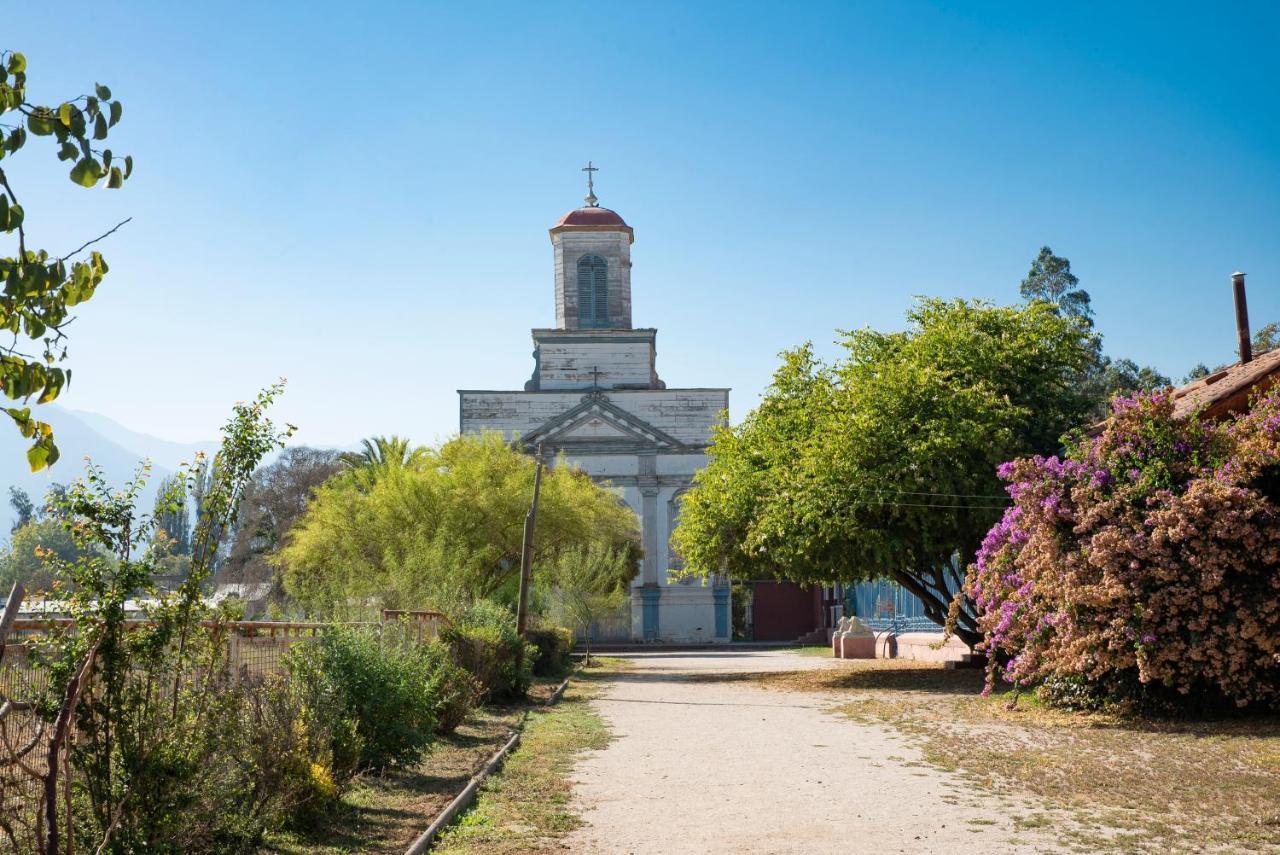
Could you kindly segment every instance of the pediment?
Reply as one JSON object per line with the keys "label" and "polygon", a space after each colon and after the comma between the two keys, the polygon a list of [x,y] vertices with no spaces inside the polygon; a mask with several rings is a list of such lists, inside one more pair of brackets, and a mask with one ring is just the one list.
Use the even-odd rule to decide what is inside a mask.
{"label": "pediment", "polygon": [[644,420],[611,403],[603,392],[593,392],[583,397],[578,405],[553,418],[521,437],[520,443],[529,449],[543,444],[554,446],[579,444],[614,443],[661,449],[683,449],[683,443]]}

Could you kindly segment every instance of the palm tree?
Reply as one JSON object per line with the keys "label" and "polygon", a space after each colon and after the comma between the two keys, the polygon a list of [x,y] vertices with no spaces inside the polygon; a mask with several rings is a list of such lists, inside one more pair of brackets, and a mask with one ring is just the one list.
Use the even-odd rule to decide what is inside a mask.
{"label": "palm tree", "polygon": [[341,464],[350,469],[358,469],[389,466],[406,467],[421,460],[426,454],[425,448],[413,447],[408,439],[392,435],[388,437],[380,436],[362,440],[363,451],[342,453],[338,459]]}

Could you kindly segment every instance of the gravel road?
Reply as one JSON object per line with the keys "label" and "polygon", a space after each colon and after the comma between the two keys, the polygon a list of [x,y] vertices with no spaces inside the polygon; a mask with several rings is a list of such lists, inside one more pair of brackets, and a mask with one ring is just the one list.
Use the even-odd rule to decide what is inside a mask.
{"label": "gravel road", "polygon": [[786,651],[728,651],[722,652],[656,652],[629,656],[631,667],[620,674],[594,703],[616,737],[607,749],[586,755],[575,770],[575,806],[587,824],[565,839],[570,851],[586,853],[859,853],[1054,852],[1051,837],[1013,827],[1009,800],[974,792],[956,775],[919,764],[920,754],[892,729],[853,721],[829,712],[833,697],[770,690],[745,682],[716,682],[715,675],[772,670],[841,667],[841,663]]}

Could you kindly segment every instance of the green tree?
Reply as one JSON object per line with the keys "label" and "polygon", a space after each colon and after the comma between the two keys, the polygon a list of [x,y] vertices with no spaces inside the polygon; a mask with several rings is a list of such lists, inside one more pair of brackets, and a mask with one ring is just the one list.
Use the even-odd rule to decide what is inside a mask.
{"label": "green tree", "polygon": [[32,500],[26,492],[17,486],[9,486],[10,504],[15,514],[15,519],[11,529],[11,534],[34,520],[37,515],[36,509]]}
{"label": "green tree", "polygon": [[178,556],[189,555],[192,547],[191,538],[191,523],[186,494],[186,479],[180,474],[176,474],[160,482],[158,493],[153,513],[155,523],[154,534],[157,539],[157,545],[165,552]]}
{"label": "green tree", "polygon": [[385,437],[380,436],[362,440],[362,450],[358,452],[345,452],[339,455],[339,460],[344,466],[354,469],[392,465],[401,466],[408,466],[422,459],[425,452],[422,448],[414,448],[409,440],[398,436]]}
{"label": "green tree", "polygon": [[[461,437],[426,451],[411,465],[378,467],[371,472],[356,470],[331,479],[318,488],[277,558],[283,568],[285,591],[315,613],[358,613],[375,607],[404,608],[438,607],[452,610],[478,599],[512,594],[519,569],[524,519],[531,498],[535,464],[531,458],[515,451],[499,435]],[[595,485],[587,475],[560,461],[544,476],[535,542],[535,576],[541,576],[562,551],[597,543],[638,552],[637,516],[613,492]]]}
{"label": "green tree", "polygon": [[[17,236],[17,255],[0,258],[0,279],[6,283],[0,294],[0,328],[13,337],[9,345],[0,345],[0,385],[9,400],[45,404],[55,399],[70,381],[71,371],[58,366],[67,356],[65,328],[72,321],[70,310],[91,298],[109,268],[101,254],[94,249],[82,260],[83,252],[124,223],[61,256],[29,245],[25,213],[18,198],[7,161],[24,148],[30,136],[50,137],[60,161],[71,162],[70,181],[85,188],[104,184],[109,189],[121,188],[132,171],[132,157],[117,158],[110,149],[97,148],[122,116],[122,105],[105,85],[95,84],[92,93],[50,106],[30,101],[27,92],[27,60],[22,53],[7,50],[0,53],[0,158],[6,161],[0,172],[0,233]],[[33,472],[55,462],[58,456],[51,425],[33,417],[30,406],[3,407],[24,437],[33,440],[26,457]]]}
{"label": "green tree", "polygon": [[52,561],[74,561],[81,555],[80,550],[66,524],[62,520],[46,517],[31,520],[13,532],[8,548],[0,556],[0,587],[7,592],[14,582],[21,582],[30,591],[48,591],[54,578],[50,569]]}
{"label": "green tree", "polygon": [[1056,307],[1065,315],[1079,318],[1091,323],[1092,314],[1091,301],[1088,291],[1078,288],[1079,280],[1071,271],[1069,259],[1054,254],[1048,246],[1043,246],[1033,261],[1027,275],[1020,285],[1021,296],[1027,300],[1042,300]]}
{"label": "green tree", "polygon": [[708,464],[684,498],[675,541],[691,572],[705,576],[723,572],[743,580],[768,575],[803,583],[890,578],[921,598],[927,614],[941,624],[954,604],[957,634],[970,645],[980,639],[971,602],[952,598],[984,535],[1007,503],[995,470],[1017,448],[1021,454],[1053,452],[1064,433],[1082,423],[1093,402],[1075,381],[1096,351],[1096,340],[1083,316],[1062,314],[1044,300],[1006,308],[975,301],[923,299],[908,314],[909,328],[900,334],[861,330],[844,334],[845,357],[830,366],[816,361],[808,345],[787,353],[759,407],[738,426],[718,428]]}
{"label": "green tree", "polygon": [[1252,344],[1252,351],[1255,356],[1270,352],[1280,346],[1280,324],[1271,322],[1258,329],[1253,335]]}
{"label": "green tree", "polygon": [[1104,356],[1099,370],[1092,373],[1090,383],[1099,408],[1095,410],[1095,414],[1103,416],[1110,411],[1109,402],[1118,395],[1129,396],[1139,392],[1148,392],[1164,388],[1172,385],[1172,379],[1149,366],[1140,366],[1131,359],[1112,359]]}
{"label": "green tree", "polygon": [[635,558],[629,551],[613,549],[604,544],[596,543],[583,548],[573,548],[562,551],[552,566],[550,576],[556,603],[566,619],[581,633],[585,647],[585,666],[591,666],[591,625],[601,618],[618,610],[625,601],[627,584],[636,573]]}

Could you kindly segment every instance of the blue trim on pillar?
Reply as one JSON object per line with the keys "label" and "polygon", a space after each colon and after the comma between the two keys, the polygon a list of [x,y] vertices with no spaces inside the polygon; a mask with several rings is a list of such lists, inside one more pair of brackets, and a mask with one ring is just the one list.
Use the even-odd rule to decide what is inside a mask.
{"label": "blue trim on pillar", "polygon": [[715,628],[715,638],[726,638],[730,637],[730,589],[727,585],[713,589]]}
{"label": "blue trim on pillar", "polygon": [[643,640],[648,641],[657,640],[659,629],[659,600],[662,592],[657,585],[645,585],[640,588],[642,603],[642,622]]}

